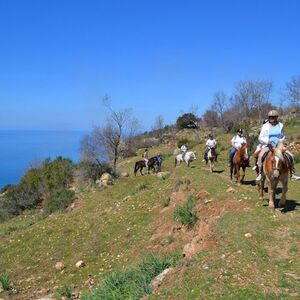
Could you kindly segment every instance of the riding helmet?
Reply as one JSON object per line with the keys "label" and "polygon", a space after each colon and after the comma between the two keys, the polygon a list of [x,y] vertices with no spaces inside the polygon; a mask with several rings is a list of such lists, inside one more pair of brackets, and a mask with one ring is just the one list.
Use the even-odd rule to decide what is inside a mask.
{"label": "riding helmet", "polygon": [[237,132],[243,134],[243,130],[241,128],[239,129],[238,130]]}
{"label": "riding helmet", "polygon": [[279,115],[278,111],[276,110],[271,110],[270,112],[269,110],[268,117],[278,117]]}

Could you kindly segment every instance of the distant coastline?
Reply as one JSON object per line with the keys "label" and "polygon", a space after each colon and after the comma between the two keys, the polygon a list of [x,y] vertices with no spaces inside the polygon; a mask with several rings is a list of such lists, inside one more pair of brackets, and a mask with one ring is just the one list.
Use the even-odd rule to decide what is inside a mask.
{"label": "distant coastline", "polygon": [[40,162],[49,157],[53,159],[58,156],[61,156],[72,159],[73,162],[78,162],[80,158],[79,150],[81,138],[89,132],[76,130],[73,131],[67,130],[0,130],[0,188],[8,184],[14,184],[18,183],[25,171],[34,163],[38,161]]}

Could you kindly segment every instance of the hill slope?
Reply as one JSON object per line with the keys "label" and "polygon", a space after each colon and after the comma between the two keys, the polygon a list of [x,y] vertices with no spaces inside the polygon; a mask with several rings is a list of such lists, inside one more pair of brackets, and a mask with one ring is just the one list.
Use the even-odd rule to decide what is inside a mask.
{"label": "hill slope", "polygon": [[[300,275],[300,215],[298,210],[300,186],[300,182],[289,182],[288,203],[288,211],[284,213],[280,210],[270,211],[258,197],[257,189],[254,184],[255,173],[247,168],[245,184],[240,186],[230,183],[227,166],[227,150],[221,153],[220,162],[215,169],[219,172],[211,174],[208,169],[201,161],[204,145],[194,146],[199,154],[198,160],[194,161],[189,169],[185,164],[174,169],[173,147],[164,146],[150,150],[150,154],[164,153],[163,171],[171,171],[171,176],[162,179],[152,175],[123,178],[116,181],[115,185],[91,191],[81,191],[73,209],[63,214],[54,214],[43,220],[33,211],[0,225],[0,274],[7,273],[18,290],[17,294],[0,293],[2,297],[12,299],[35,299],[67,284],[75,286],[75,290],[88,290],[88,282],[92,278],[97,287],[107,272],[127,269],[131,266],[135,266],[150,253],[155,253],[161,256],[172,253],[185,253],[185,257],[177,262],[175,272],[166,277],[161,286],[150,295],[150,299],[215,299],[219,298],[252,299],[293,298],[300,295],[299,279]],[[194,208],[198,220],[192,229],[181,225],[173,220],[173,213],[176,208],[184,203],[189,195],[199,196]],[[133,164],[140,157],[135,157],[120,162],[120,170],[132,172]],[[225,146],[230,137],[225,135],[219,135],[219,141]],[[60,260],[66,266],[60,272],[53,267]],[[79,259],[85,262],[84,268],[76,268],[75,264]],[[233,193],[225,192],[231,185],[234,189]],[[171,202],[166,205],[168,196]]]}

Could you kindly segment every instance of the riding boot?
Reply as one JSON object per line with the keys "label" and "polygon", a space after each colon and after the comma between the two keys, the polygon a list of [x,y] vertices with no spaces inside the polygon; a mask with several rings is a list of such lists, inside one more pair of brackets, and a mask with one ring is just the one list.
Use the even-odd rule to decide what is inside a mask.
{"label": "riding boot", "polygon": [[262,166],[259,166],[258,169],[258,175],[256,179],[256,181],[260,182],[262,178]]}

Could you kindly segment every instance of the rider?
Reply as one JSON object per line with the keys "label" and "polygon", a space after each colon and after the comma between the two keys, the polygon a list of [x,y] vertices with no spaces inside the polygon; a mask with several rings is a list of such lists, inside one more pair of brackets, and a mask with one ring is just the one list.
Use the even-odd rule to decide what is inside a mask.
{"label": "rider", "polygon": [[243,135],[243,131],[240,127],[237,132],[237,135],[234,136],[231,141],[232,147],[230,150],[229,157],[229,167],[230,167],[233,161],[234,154],[235,154],[237,150],[239,150],[242,146],[243,144],[247,143],[246,140],[246,139]]}
{"label": "rider", "polygon": [[[217,143],[215,139],[214,139],[212,134],[208,134],[210,135],[208,137],[210,138],[206,141],[206,145],[207,147],[204,153],[204,157],[203,161],[207,160],[208,151],[211,149],[216,147]],[[217,158],[216,156],[216,160],[217,162]]]}
{"label": "rider", "polygon": [[180,150],[182,154],[182,159],[184,160],[185,155],[187,152],[189,148],[187,143],[186,143],[182,145],[180,149]]}
{"label": "rider", "polygon": [[[268,121],[262,126],[259,137],[259,143],[262,144],[262,149],[259,154],[257,163],[258,167],[258,175],[255,181],[261,181],[262,177],[261,172],[262,174],[262,159],[265,153],[269,151],[270,148],[275,148],[278,142],[284,142],[285,138],[285,131],[282,123],[278,121],[279,114],[277,110],[271,110],[268,114]],[[286,151],[292,159],[290,168],[291,178],[293,180],[299,180],[300,176],[296,176],[295,173],[293,155],[288,151]]]}
{"label": "rider", "polygon": [[148,166],[148,162],[149,158],[148,153],[148,149],[146,148],[143,154],[143,156],[146,166]]}

